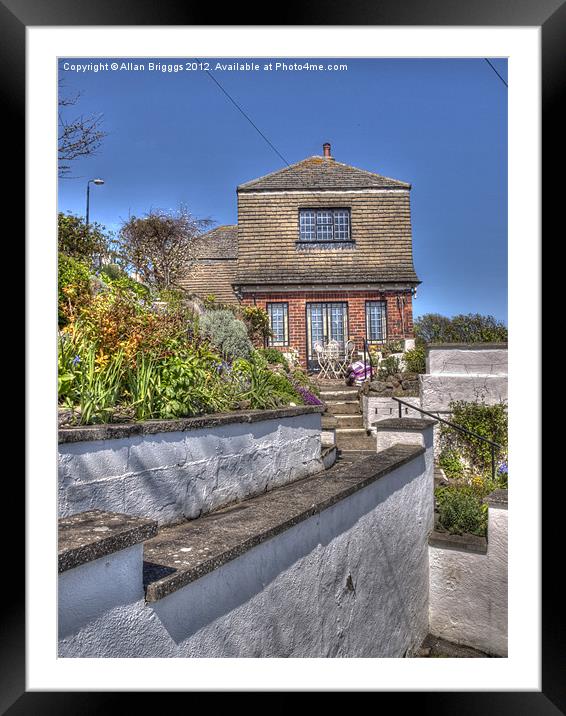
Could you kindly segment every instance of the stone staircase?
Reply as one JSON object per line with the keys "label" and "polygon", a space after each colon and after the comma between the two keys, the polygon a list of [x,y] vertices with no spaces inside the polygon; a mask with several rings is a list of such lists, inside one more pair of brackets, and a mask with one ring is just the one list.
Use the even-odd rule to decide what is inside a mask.
{"label": "stone staircase", "polygon": [[320,384],[321,399],[326,403],[327,409],[322,418],[322,430],[335,430],[336,440],[336,446],[340,453],[357,452],[376,452],[376,447],[375,437],[369,436],[363,425],[363,418],[358,395],[358,386],[347,386],[343,383],[338,381],[332,382],[328,381]]}

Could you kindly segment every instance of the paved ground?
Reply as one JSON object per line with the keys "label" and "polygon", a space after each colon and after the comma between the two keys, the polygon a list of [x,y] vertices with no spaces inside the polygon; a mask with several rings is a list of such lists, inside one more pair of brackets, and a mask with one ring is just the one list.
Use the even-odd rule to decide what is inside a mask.
{"label": "paved ground", "polygon": [[491,658],[490,655],[470,647],[459,645],[429,634],[424,641],[414,658]]}

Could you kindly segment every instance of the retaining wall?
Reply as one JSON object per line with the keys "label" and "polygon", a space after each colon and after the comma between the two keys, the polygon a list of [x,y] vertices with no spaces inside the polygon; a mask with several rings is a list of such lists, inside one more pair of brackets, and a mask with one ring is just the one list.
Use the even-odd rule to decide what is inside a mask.
{"label": "retaining wall", "polygon": [[497,656],[507,656],[507,565],[508,545],[507,522],[507,491],[499,490],[488,497],[488,540],[466,536],[462,537],[433,533],[429,542],[430,568],[430,632],[449,641],[473,647]]}
{"label": "retaining wall", "polygon": [[315,473],[323,469],[321,454],[321,409],[316,405],[267,411],[248,411],[181,420],[155,421],[129,425],[111,425],[60,429],[59,437],[59,515],[65,516],[96,509],[149,517],[166,524],[185,518],[191,519],[220,507]]}
{"label": "retaining wall", "polygon": [[350,465],[338,465],[322,475],[285,486],[246,501],[245,505],[206,516],[182,526],[169,527],[145,544],[145,559],[152,564],[145,599],[140,598],[140,568],[127,549],[110,556],[119,563],[108,566],[106,574],[129,574],[134,586],[123,579],[123,600],[116,592],[96,611],[82,606],[95,603],[104,593],[106,556],[72,566],[60,575],[59,604],[67,613],[60,615],[60,657],[401,657],[415,652],[428,632],[428,535],[432,526],[432,460],[425,460],[427,448],[416,445],[398,445]]}
{"label": "retaining wall", "polygon": [[424,410],[441,413],[449,412],[449,404],[454,401],[463,401],[474,402],[481,399],[490,405],[507,400],[507,344],[438,344],[428,346],[426,352],[426,363],[427,373],[419,376],[421,406]]}

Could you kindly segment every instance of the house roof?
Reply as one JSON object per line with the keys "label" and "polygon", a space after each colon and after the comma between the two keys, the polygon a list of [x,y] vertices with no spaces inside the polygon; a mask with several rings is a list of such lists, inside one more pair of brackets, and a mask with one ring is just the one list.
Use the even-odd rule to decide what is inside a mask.
{"label": "house roof", "polygon": [[196,262],[180,281],[180,285],[189,292],[203,298],[213,294],[219,303],[234,303],[238,301],[232,285],[235,280],[237,263],[235,259],[220,260],[203,259]]}
{"label": "house roof", "polygon": [[299,189],[316,190],[333,190],[378,188],[385,189],[411,189],[411,184],[338,162],[332,157],[311,156],[294,164],[238,186],[237,192]]}
{"label": "house roof", "polygon": [[236,259],[238,254],[238,229],[237,225],[222,225],[200,236],[195,243],[195,258],[200,259]]}
{"label": "house roof", "polygon": [[237,301],[232,285],[235,279],[238,250],[238,227],[234,225],[224,225],[216,228],[199,237],[195,244],[195,262],[185,274],[180,282],[181,286],[186,290],[203,298],[209,295],[214,295],[219,302],[227,302],[232,303]]}

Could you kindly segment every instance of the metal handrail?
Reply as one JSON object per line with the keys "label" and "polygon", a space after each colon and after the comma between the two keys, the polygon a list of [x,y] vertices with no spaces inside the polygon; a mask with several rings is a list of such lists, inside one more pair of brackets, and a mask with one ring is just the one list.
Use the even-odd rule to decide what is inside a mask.
{"label": "metal handrail", "polygon": [[491,464],[492,480],[495,481],[495,460],[496,448],[498,451],[504,449],[501,445],[455,423],[453,423],[442,418],[417,406],[402,400],[398,397],[392,396],[393,399],[399,403],[399,418],[402,418],[402,405],[404,405],[423,414],[431,417],[438,421],[443,423],[465,434],[470,435],[490,445],[491,449]]}
{"label": "metal handrail", "polygon": [[[367,340],[364,339],[363,343],[364,351],[364,363],[366,366],[369,365],[370,371],[370,381],[374,380],[373,379],[373,367],[371,361],[371,357]],[[367,360],[365,359],[367,355]]]}

